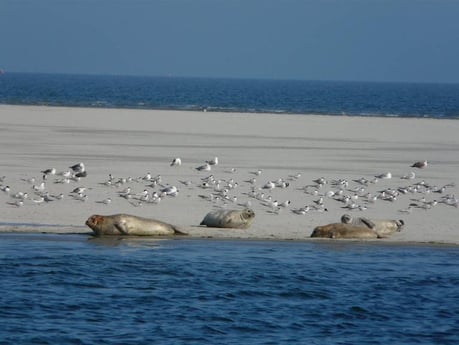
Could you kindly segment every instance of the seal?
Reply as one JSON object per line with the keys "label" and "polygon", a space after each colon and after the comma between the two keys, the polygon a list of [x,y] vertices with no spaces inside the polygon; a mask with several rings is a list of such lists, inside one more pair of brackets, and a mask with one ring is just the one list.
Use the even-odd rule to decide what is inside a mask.
{"label": "seal", "polygon": [[345,224],[349,224],[357,226],[364,226],[375,231],[381,238],[387,237],[391,235],[396,232],[400,232],[405,224],[403,220],[377,219],[371,219],[363,217],[353,217],[348,214],[344,214],[341,218],[341,222]]}
{"label": "seal", "polygon": [[114,215],[93,215],[88,218],[85,224],[94,231],[95,236],[113,235],[150,236],[187,235],[187,234],[180,230],[175,226],[158,220],[145,218],[126,214],[116,214]]}
{"label": "seal", "polygon": [[255,216],[254,210],[248,208],[243,210],[225,210],[223,209],[207,213],[207,214],[201,222],[200,225],[204,225],[208,227],[227,228],[247,229],[251,224]]}
{"label": "seal", "polygon": [[363,226],[356,226],[351,224],[337,223],[333,223],[321,226],[317,226],[313,231],[310,237],[321,238],[346,239],[375,239],[379,237],[377,233],[373,230],[367,227]]}

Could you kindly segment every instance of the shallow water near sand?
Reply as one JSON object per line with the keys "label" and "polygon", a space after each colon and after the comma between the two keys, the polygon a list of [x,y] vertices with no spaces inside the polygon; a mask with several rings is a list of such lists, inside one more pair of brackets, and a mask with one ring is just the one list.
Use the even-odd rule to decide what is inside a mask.
{"label": "shallow water near sand", "polygon": [[459,344],[459,248],[455,246],[395,245],[329,241],[311,242],[288,242],[181,239],[177,240],[131,239],[98,239],[83,235],[30,234],[6,233],[0,235],[0,344],[150,344],[154,343],[189,344]]}

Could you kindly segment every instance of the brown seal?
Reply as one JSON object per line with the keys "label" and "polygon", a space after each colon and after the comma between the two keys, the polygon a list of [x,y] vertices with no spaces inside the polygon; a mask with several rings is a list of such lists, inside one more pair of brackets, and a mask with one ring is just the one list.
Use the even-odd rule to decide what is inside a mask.
{"label": "brown seal", "polygon": [[255,216],[255,212],[251,209],[237,210],[228,210],[220,209],[222,210],[213,211],[208,213],[201,222],[200,225],[204,225],[208,227],[227,228],[247,229],[251,224]]}
{"label": "brown seal", "polygon": [[113,215],[93,215],[87,219],[85,224],[93,230],[95,236],[112,235],[154,236],[181,235],[188,235],[171,224],[169,224],[158,220],[145,218],[132,215],[122,214],[117,214]]}
{"label": "brown seal", "polygon": [[321,226],[317,226],[312,232],[311,237],[323,238],[344,239],[375,239],[379,237],[377,233],[371,229],[367,227],[363,226],[357,226],[349,224],[339,223],[334,223]]}
{"label": "brown seal", "polygon": [[364,217],[353,217],[348,214],[344,214],[341,218],[341,222],[347,224],[358,226],[363,226],[373,230],[377,233],[379,237],[387,237],[393,234],[393,233],[401,231],[404,225],[404,221],[400,219],[401,220],[379,219],[371,219]]}

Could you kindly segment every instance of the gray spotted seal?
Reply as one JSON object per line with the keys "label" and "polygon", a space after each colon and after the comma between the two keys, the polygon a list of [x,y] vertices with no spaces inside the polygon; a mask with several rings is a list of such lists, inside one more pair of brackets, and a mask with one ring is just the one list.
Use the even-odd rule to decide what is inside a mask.
{"label": "gray spotted seal", "polygon": [[341,222],[345,224],[349,224],[357,226],[364,226],[375,231],[379,237],[387,237],[393,234],[393,233],[401,231],[404,225],[404,220],[376,219],[371,219],[364,217],[353,217],[348,214],[344,214],[341,218]]}
{"label": "gray spotted seal", "polygon": [[337,223],[333,223],[321,226],[317,226],[313,231],[310,237],[321,238],[346,239],[375,239],[379,237],[377,233],[373,230],[367,227],[363,226],[356,226],[351,224]]}
{"label": "gray spotted seal", "polygon": [[116,214],[114,215],[93,215],[88,218],[85,224],[94,231],[94,236],[113,235],[154,236],[181,235],[188,235],[171,224],[169,224],[158,220],[145,218],[126,214]]}
{"label": "gray spotted seal", "polygon": [[247,229],[251,224],[255,216],[254,210],[248,208],[243,210],[225,210],[223,209],[207,213],[207,214],[201,222],[200,225],[204,225],[208,227],[227,228]]}

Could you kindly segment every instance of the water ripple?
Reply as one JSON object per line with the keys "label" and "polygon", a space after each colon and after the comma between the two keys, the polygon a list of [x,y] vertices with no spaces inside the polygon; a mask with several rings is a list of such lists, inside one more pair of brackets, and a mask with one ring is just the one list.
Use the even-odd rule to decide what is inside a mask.
{"label": "water ripple", "polygon": [[172,343],[177,344],[305,344],[457,344],[459,340],[459,273],[457,269],[459,249],[455,247],[387,246],[352,244],[337,247],[313,243],[213,241],[185,240],[133,246],[127,240],[114,245],[93,242],[84,236],[71,235],[29,235],[0,234],[0,289],[0,333],[5,344],[120,344]]}

